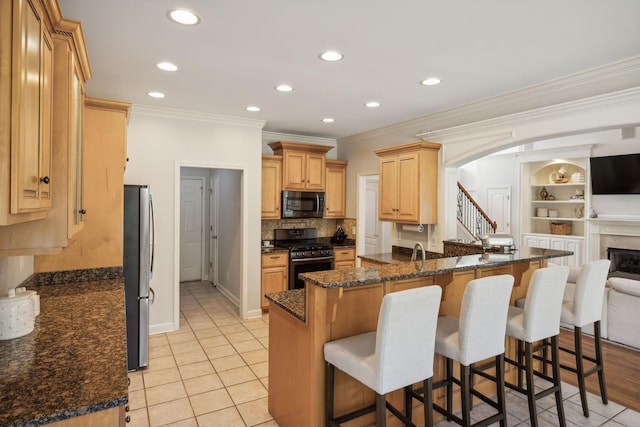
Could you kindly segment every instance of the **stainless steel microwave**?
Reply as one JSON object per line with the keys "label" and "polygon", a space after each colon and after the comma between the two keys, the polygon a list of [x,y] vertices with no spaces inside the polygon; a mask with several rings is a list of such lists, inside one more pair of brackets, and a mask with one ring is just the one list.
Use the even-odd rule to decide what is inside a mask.
{"label": "stainless steel microwave", "polygon": [[282,205],[281,210],[282,214],[282,218],[322,218],[323,216],[325,205],[325,192],[312,192],[290,191],[286,191],[282,191]]}

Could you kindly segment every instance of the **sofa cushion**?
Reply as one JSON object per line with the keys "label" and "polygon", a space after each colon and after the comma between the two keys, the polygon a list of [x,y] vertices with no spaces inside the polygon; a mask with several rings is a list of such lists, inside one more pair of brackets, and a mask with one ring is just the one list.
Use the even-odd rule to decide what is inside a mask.
{"label": "sofa cushion", "polygon": [[[640,349],[640,334],[638,331],[638,325],[640,325],[640,297],[630,295],[623,291],[618,291],[616,285],[614,285],[609,293],[608,314],[608,339],[633,347]],[[640,281],[636,281],[636,288],[640,288]]]}
{"label": "sofa cushion", "polygon": [[617,277],[613,277],[608,279],[608,286],[609,286],[619,292],[626,294],[635,296],[640,297],[640,280],[636,280],[625,278]]}

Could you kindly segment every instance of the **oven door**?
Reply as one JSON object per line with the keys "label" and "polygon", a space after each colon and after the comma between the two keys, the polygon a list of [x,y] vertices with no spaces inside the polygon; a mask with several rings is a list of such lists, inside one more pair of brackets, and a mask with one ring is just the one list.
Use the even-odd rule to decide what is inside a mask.
{"label": "oven door", "polygon": [[304,289],[304,281],[297,277],[300,273],[313,272],[315,271],[334,270],[334,259],[333,255],[328,257],[298,259],[290,259],[289,264],[289,289]]}

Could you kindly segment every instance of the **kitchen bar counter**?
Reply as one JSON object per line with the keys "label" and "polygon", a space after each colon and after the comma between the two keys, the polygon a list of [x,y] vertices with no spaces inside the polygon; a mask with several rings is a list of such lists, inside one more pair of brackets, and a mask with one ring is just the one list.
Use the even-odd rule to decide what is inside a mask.
{"label": "kitchen bar counter", "polygon": [[421,260],[413,262],[396,262],[375,267],[302,273],[300,277],[307,283],[326,288],[348,287],[379,283],[387,281],[402,280],[417,278],[452,272],[510,264],[525,261],[534,261],[572,255],[572,252],[548,249],[523,247],[511,253],[490,253],[470,255],[455,257],[427,259],[423,264]]}
{"label": "kitchen bar counter", "polygon": [[125,312],[124,301],[124,283],[122,279],[114,279],[28,287],[40,295],[40,314],[36,319],[34,331],[26,336],[0,342],[0,426],[35,426],[117,408],[128,403]]}
{"label": "kitchen bar counter", "polygon": [[[512,305],[526,294],[531,277],[536,270],[547,266],[547,260],[569,255],[573,252],[523,247],[513,253],[498,253],[480,254],[376,266],[377,267],[302,273],[305,283],[305,290],[287,291],[266,295],[270,302],[269,317],[269,387],[268,409],[280,427],[324,426],[325,388],[323,347],[326,342],[375,330],[382,301],[385,294],[423,286],[437,285],[443,289],[439,315],[459,317],[466,285],[473,279],[510,273],[515,279],[510,301]],[[373,392],[346,375],[336,376],[335,413],[339,415],[375,402]],[[434,381],[444,378],[445,364],[441,356],[437,356],[434,362]],[[474,386],[482,392],[495,393],[495,384],[479,377]],[[375,422],[373,413],[349,423],[350,427],[364,427]],[[402,390],[386,396],[398,407],[402,407]],[[515,343],[507,339],[507,357],[515,358]],[[506,366],[507,380],[516,381],[515,368]],[[440,389],[433,393],[435,401],[443,405],[444,391]],[[397,420],[388,419],[388,427],[400,426]],[[421,419],[421,407],[415,407],[415,419]]]}

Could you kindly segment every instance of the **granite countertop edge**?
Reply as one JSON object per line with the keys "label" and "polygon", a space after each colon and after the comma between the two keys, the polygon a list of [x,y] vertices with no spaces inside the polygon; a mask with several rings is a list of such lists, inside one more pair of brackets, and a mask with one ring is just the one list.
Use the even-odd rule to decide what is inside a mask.
{"label": "granite countertop edge", "polygon": [[289,290],[265,294],[266,299],[284,310],[303,322],[306,322],[306,289],[295,289],[293,290]]}
{"label": "granite countertop edge", "polygon": [[422,264],[422,261],[395,262],[368,267],[343,270],[331,270],[316,272],[303,273],[299,276],[310,284],[326,288],[352,287],[378,283],[390,280],[400,280],[416,278],[456,271],[463,271],[511,264],[526,261],[535,261],[572,255],[571,251],[534,248],[525,248],[511,253],[497,253],[477,254],[454,257],[427,259]]}

